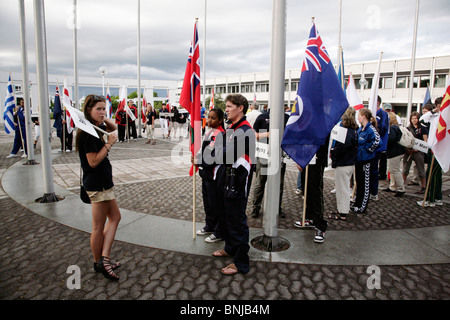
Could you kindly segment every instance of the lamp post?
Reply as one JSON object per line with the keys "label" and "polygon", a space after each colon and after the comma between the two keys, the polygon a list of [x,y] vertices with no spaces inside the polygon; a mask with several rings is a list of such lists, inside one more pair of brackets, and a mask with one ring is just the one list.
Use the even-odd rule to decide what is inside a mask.
{"label": "lamp post", "polygon": [[105,96],[105,75],[107,72],[105,67],[103,66],[102,65],[99,69],[99,71],[102,76],[102,95]]}

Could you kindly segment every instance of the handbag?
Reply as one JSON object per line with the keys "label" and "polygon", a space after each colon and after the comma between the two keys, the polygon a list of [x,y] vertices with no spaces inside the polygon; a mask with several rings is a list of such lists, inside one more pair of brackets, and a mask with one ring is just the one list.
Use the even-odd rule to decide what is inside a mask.
{"label": "handbag", "polygon": [[87,193],[82,182],[82,170],[80,165],[80,198],[84,204],[85,203],[90,204],[91,202],[90,198]]}

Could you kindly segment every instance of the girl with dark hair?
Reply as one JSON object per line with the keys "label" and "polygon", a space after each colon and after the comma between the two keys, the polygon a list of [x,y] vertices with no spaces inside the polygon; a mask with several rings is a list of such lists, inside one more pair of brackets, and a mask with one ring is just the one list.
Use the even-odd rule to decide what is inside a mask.
{"label": "girl with dark hair", "polygon": [[204,240],[210,243],[222,240],[221,230],[219,225],[220,211],[223,203],[222,192],[218,190],[216,178],[217,172],[219,166],[214,159],[215,155],[215,147],[216,139],[218,144],[222,145],[224,129],[224,112],[220,109],[214,108],[209,111],[207,120],[208,127],[212,129],[206,134],[202,145],[201,154],[196,159],[192,158],[194,164],[199,165],[199,174],[202,179],[202,191],[205,214],[205,227],[197,231],[197,235],[204,235],[211,234]]}
{"label": "girl with dark hair", "polygon": [[[107,279],[117,280],[120,278],[112,271],[120,265],[117,263],[112,263],[110,259],[111,248],[115,237],[116,232],[121,216],[115,197],[113,190],[112,167],[108,158],[108,153],[117,140],[117,135],[114,133],[109,134],[106,143],[103,137],[103,133],[97,131],[99,138],[78,129],[76,139],[76,149],[79,154],[80,162],[83,173],[83,184],[88,194],[92,204],[92,231],[90,241],[91,248],[94,260],[94,269],[98,272],[102,272]],[[88,95],[85,101],[83,110],[85,118],[98,127],[108,132],[112,132],[116,130],[116,126],[112,120],[106,117],[106,108],[105,97],[93,95]]]}

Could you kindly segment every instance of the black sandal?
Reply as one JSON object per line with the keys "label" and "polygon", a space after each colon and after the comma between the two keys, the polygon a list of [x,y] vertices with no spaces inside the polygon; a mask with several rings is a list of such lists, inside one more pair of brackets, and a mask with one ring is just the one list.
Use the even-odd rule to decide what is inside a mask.
{"label": "black sandal", "polygon": [[[94,270],[97,272],[102,272],[103,270],[99,265],[99,263],[95,262],[94,263]],[[121,266],[119,262],[113,263],[115,262],[111,262],[112,269],[114,270],[120,267]]]}
{"label": "black sandal", "polygon": [[111,262],[109,257],[106,257],[102,256],[98,264],[99,269],[100,269],[103,274],[105,278],[112,280],[119,280],[119,278],[113,271],[113,265]]}
{"label": "black sandal", "polygon": [[343,221],[347,220],[347,214],[342,214],[338,212],[330,212],[328,217],[331,219],[338,220],[343,220]]}

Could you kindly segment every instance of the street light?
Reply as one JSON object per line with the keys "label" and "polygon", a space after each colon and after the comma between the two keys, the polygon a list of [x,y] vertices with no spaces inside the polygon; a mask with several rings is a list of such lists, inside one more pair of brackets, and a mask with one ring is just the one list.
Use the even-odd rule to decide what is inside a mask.
{"label": "street light", "polygon": [[102,76],[102,95],[105,96],[105,85],[104,81],[105,79],[105,75],[107,72],[105,67],[103,66],[102,65],[99,69],[99,71]]}

